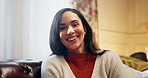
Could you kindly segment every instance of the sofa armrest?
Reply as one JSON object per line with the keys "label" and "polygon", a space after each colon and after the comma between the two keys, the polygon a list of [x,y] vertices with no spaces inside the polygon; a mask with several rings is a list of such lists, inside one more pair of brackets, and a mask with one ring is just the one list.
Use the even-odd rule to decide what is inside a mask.
{"label": "sofa armrest", "polygon": [[24,76],[23,71],[22,69],[17,63],[11,62],[0,62],[0,78],[25,78],[25,74]]}
{"label": "sofa armrest", "polygon": [[27,60],[8,60],[6,61],[0,62],[0,78],[41,78],[41,73],[40,75],[41,69],[41,64],[42,62],[41,61]]}

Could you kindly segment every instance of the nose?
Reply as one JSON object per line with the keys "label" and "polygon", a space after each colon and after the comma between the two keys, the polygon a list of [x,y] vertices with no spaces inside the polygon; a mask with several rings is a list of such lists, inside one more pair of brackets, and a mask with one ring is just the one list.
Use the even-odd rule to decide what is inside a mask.
{"label": "nose", "polygon": [[70,26],[69,26],[67,31],[67,35],[71,35],[72,34],[75,32],[73,28]]}

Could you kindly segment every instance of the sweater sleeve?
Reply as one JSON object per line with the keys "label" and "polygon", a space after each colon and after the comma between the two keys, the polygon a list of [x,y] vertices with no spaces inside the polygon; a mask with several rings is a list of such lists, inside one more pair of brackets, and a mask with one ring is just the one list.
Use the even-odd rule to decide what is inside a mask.
{"label": "sweater sleeve", "polygon": [[147,78],[147,77],[144,73],[131,68],[124,64],[122,62],[120,58],[117,54],[113,52],[109,52],[106,57],[108,61],[108,64],[107,64],[109,68],[109,78]]}
{"label": "sweater sleeve", "polygon": [[109,70],[108,72],[109,76],[108,74],[109,78],[129,78],[126,72],[125,66],[124,65],[119,57],[116,53],[112,52],[109,51],[106,56],[107,60],[107,65],[106,65]]}

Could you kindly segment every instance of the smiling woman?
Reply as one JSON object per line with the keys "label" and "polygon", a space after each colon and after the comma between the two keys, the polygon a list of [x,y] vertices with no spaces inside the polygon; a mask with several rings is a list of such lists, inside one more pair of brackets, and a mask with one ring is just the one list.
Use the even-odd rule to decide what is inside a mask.
{"label": "smiling woman", "polygon": [[93,36],[92,30],[90,26],[84,17],[78,10],[69,8],[64,8],[60,10],[59,10],[54,17],[51,27],[50,34],[50,47],[52,51],[52,55],[43,61],[41,70],[41,74],[42,78],[89,78],[128,78],[128,74],[126,72],[125,66],[124,66],[119,57],[116,53],[110,51],[98,49],[93,42]]}

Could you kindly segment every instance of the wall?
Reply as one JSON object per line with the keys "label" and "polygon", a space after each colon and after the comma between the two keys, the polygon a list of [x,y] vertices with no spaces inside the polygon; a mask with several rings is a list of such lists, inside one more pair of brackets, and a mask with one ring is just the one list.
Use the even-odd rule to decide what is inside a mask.
{"label": "wall", "polygon": [[128,53],[127,54],[128,50],[128,46],[129,44],[128,42],[129,38],[128,34],[129,30],[128,23],[128,0],[99,0],[98,4],[99,6],[99,29],[100,29],[99,31],[100,35],[99,33],[100,48],[104,49],[108,49],[116,52],[121,55],[127,55]]}
{"label": "wall", "polygon": [[147,55],[148,53],[147,49],[146,51],[146,46],[148,46],[148,42],[147,44],[148,38],[148,34],[146,32],[146,26],[148,26],[148,8],[145,7],[148,7],[148,0],[130,0],[129,3],[130,7],[129,8],[129,17],[130,15],[129,20],[129,27],[130,31],[129,32],[130,37],[129,41],[130,39],[130,44],[129,49],[130,47],[129,52],[131,52],[132,53],[141,51],[146,53]]}
{"label": "wall", "polygon": [[104,49],[108,49],[114,51],[120,55],[123,55],[128,56],[135,52],[140,51],[147,52],[145,49],[145,48],[147,44],[147,37],[146,33],[145,28],[144,26],[136,26],[137,24],[137,13],[139,17],[141,14],[136,12],[140,12],[138,11],[137,10],[137,6],[139,6],[138,2],[137,1],[139,0],[100,0],[98,1],[99,9],[99,29],[100,27],[99,34],[100,34],[99,37],[100,41],[99,39],[100,48]]}

